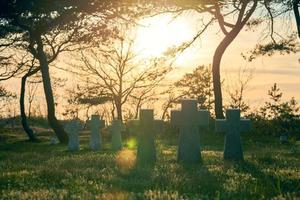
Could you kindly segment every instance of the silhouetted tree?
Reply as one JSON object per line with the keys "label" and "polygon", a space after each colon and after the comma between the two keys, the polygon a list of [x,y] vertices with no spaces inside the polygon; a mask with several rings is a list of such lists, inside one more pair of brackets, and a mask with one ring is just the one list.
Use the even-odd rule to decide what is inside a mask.
{"label": "silhouetted tree", "polygon": [[[235,74],[236,79],[235,82],[231,83],[229,81],[227,91],[229,96],[229,100],[226,106],[224,107],[231,108],[235,108],[240,109],[242,114],[246,113],[250,108],[248,103],[244,101],[246,100],[245,99],[244,95],[250,81],[253,77],[253,71],[246,68],[245,69],[239,68],[238,75],[236,76]],[[227,78],[227,82],[228,81],[232,80],[232,78]]]}
{"label": "silhouetted tree", "polygon": [[87,85],[80,86],[78,83],[74,88],[66,90],[65,94],[67,94],[66,98],[68,103],[63,114],[64,116],[68,116],[70,119],[79,117],[79,111],[85,109],[86,111],[86,118],[89,119],[89,111],[91,107],[96,106],[102,105],[111,100],[110,96],[98,90],[94,90]]}
{"label": "silhouetted tree", "polygon": [[[66,143],[68,139],[67,135],[55,116],[55,106],[49,71],[49,63],[57,58],[61,52],[74,50],[74,46],[69,44],[76,44],[76,42],[89,40],[92,38],[95,40],[100,40],[109,35],[105,32],[107,20],[115,16],[115,12],[108,12],[108,10],[114,11],[115,1],[102,1],[98,0],[82,1],[55,0],[57,1],[39,0],[22,1],[20,0],[6,0],[1,2],[0,21],[0,37],[5,39],[9,38],[13,38],[17,36],[21,46],[29,52],[39,61],[43,82],[44,89],[47,105],[49,123],[53,129],[61,143]],[[87,18],[93,14],[93,21]]]}
{"label": "silhouetted tree", "polygon": [[213,95],[213,85],[212,80],[211,67],[201,65],[194,69],[192,73],[188,73],[184,74],[182,78],[174,83],[174,84],[162,93],[168,94],[167,100],[163,104],[162,109],[163,107],[162,118],[163,119],[170,116],[167,116],[167,112],[169,109],[174,107],[174,105],[180,103],[180,100],[184,98],[190,98],[198,100],[198,105],[200,109],[207,109],[211,111],[213,107],[214,100]]}
{"label": "silhouetted tree", "polygon": [[4,114],[3,109],[8,107],[11,101],[12,100],[16,98],[16,94],[13,93],[9,91],[2,85],[0,85],[0,110],[1,112],[0,117],[4,117],[2,116],[3,112]]}
{"label": "silhouetted tree", "polygon": [[[206,1],[174,1],[170,0],[170,2],[174,3],[166,12],[173,13],[177,16],[188,10],[193,10],[201,14],[205,14],[210,13],[213,17],[209,20],[203,20],[204,22],[202,26],[196,35],[190,42],[186,42],[177,48],[176,47],[177,52],[181,52],[188,47],[202,35],[213,22],[217,21],[220,29],[224,35],[224,37],[216,48],[213,58],[212,67],[215,102],[215,112],[216,118],[224,118],[223,110],[222,91],[221,87],[220,70],[221,62],[223,55],[228,47],[236,38],[244,27],[251,27],[266,23],[269,29],[268,36],[272,39],[271,43],[263,44],[258,44],[253,52],[257,55],[261,55],[265,52],[280,51],[283,53],[299,52],[298,43],[293,35],[289,35],[288,38],[283,38],[279,35],[276,39],[274,36],[275,32],[274,27],[274,19],[279,17],[294,10],[297,20],[299,20],[299,15],[295,9],[299,3],[298,0],[285,0],[281,1],[273,0],[240,0],[230,1],[226,0]],[[261,12],[258,15],[254,15],[255,11]]]}
{"label": "silhouetted tree", "polygon": [[27,117],[25,110],[25,92],[27,78],[28,78],[33,75],[40,71],[40,67],[35,67],[33,64],[32,67],[30,67],[28,71],[21,79],[21,83],[20,100],[20,110],[21,122],[24,130],[27,134],[30,141],[34,142],[38,140],[37,139],[35,135],[33,130],[30,127],[28,122]]}
{"label": "silhouetted tree", "polygon": [[206,109],[211,110],[213,106],[214,101],[213,94],[213,89],[212,80],[211,67],[205,66],[201,65],[203,66],[199,66],[195,69],[194,69],[192,73],[186,73],[180,80],[175,83],[175,87],[177,88],[179,93],[182,94],[183,98],[191,98],[196,99],[198,100],[198,104],[201,109]]}
{"label": "silhouetted tree", "polygon": [[133,41],[127,38],[120,37],[119,38],[107,43],[107,45],[103,44],[96,48],[87,49],[81,52],[81,60],[82,64],[75,66],[77,69],[77,73],[82,77],[88,77],[90,83],[89,90],[92,91],[96,90],[101,91],[109,96],[112,100],[113,107],[116,109],[118,119],[123,120],[123,106],[130,98],[139,99],[138,103],[140,105],[142,100],[145,100],[145,96],[155,89],[158,86],[165,76],[171,69],[170,67],[166,66],[162,59],[157,58],[146,61],[139,60],[138,55],[135,54],[133,48]]}

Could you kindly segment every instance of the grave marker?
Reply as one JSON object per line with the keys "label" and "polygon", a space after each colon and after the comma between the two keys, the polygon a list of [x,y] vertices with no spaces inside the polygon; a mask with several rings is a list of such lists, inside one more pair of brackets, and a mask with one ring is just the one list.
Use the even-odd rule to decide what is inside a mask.
{"label": "grave marker", "polygon": [[137,160],[138,164],[145,165],[151,165],[155,163],[156,159],[156,153],[154,137],[154,127],[153,110],[151,109],[141,109],[139,115],[139,124],[138,141]]}
{"label": "grave marker", "polygon": [[224,132],[226,133],[225,137],[224,148],[224,159],[229,160],[243,160],[243,153],[241,141],[240,136],[240,132],[242,132],[249,131],[251,126],[251,121],[248,119],[240,119],[240,110],[238,109],[227,109],[226,112],[226,119],[216,119],[215,124],[216,133],[217,132]]}
{"label": "grave marker", "polygon": [[97,151],[101,149],[101,142],[102,144],[101,135],[101,130],[105,125],[105,121],[100,119],[100,116],[98,115],[92,115],[90,122],[89,120],[90,136],[89,145],[91,149]]}
{"label": "grave marker", "polygon": [[204,129],[199,127],[208,127],[209,123],[209,112],[206,110],[197,110],[197,100],[191,99],[187,100],[181,100],[181,110],[175,110],[171,111],[171,125],[179,128],[179,132],[180,136],[179,137],[178,154],[177,160],[186,163],[197,163],[201,162],[200,138],[199,130],[200,132]]}
{"label": "grave marker", "polygon": [[112,150],[118,151],[116,150],[121,150],[123,146],[122,143],[122,138],[121,133],[123,129],[124,131],[124,126],[120,120],[113,120],[111,126],[109,127],[109,131],[111,135]]}
{"label": "grave marker", "polygon": [[79,120],[75,119],[73,120],[72,120],[65,125],[65,131],[67,132],[69,140],[68,141],[68,150],[72,151],[76,151],[79,150],[79,135],[80,125]]}

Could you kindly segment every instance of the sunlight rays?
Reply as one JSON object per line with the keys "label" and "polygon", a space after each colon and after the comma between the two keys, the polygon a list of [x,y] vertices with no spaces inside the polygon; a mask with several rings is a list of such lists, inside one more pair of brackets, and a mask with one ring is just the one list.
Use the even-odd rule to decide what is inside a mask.
{"label": "sunlight rays", "polygon": [[[148,57],[158,57],[162,55],[167,49],[172,47],[177,46],[191,39],[194,34],[190,25],[186,18],[177,18],[173,19],[170,15],[161,15],[154,17],[145,19],[140,22],[143,26],[138,27],[136,33],[136,40],[135,51],[141,52],[142,56],[147,58]],[[186,55],[186,60],[188,55]]]}

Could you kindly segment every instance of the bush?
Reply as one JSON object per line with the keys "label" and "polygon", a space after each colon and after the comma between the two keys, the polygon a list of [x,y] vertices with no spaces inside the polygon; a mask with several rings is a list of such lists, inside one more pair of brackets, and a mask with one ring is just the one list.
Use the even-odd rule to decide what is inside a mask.
{"label": "bush", "polygon": [[296,101],[293,97],[288,101],[282,101],[282,93],[275,83],[268,92],[271,100],[266,102],[265,102],[264,106],[260,108],[257,112],[250,113],[248,117],[252,119],[255,132],[259,134],[266,134],[274,136],[278,136],[284,134],[288,135],[293,137],[300,138],[299,113],[299,108]]}

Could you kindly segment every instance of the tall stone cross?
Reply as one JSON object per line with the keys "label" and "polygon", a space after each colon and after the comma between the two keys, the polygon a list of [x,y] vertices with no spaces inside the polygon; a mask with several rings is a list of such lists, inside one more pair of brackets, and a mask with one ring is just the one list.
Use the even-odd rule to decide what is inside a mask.
{"label": "tall stone cross", "polygon": [[243,153],[241,141],[240,136],[240,132],[245,132],[250,130],[251,125],[251,121],[248,119],[240,119],[240,110],[238,109],[227,109],[226,112],[226,119],[216,119],[215,124],[215,128],[216,132],[224,132],[226,133],[225,137],[224,148],[224,153],[223,155],[225,160],[243,160]]}
{"label": "tall stone cross", "polygon": [[69,140],[68,141],[68,150],[72,151],[76,151],[79,150],[79,131],[81,127],[80,128],[80,123],[78,119],[74,119],[72,120],[66,124],[64,128],[68,135]]}
{"label": "tall stone cross", "polygon": [[124,129],[124,126],[120,120],[113,120],[110,127],[109,126],[109,131],[111,135],[111,144],[112,150],[116,151],[121,150],[123,146],[122,143],[122,138],[121,133]]}
{"label": "tall stone cross", "polygon": [[186,99],[181,101],[181,110],[175,110],[171,111],[171,125],[179,128],[179,134],[180,134],[179,138],[178,153],[177,157],[178,161],[185,163],[197,163],[201,162],[200,138],[200,132],[204,129],[199,127],[208,127],[209,123],[209,111],[205,110],[197,110],[197,100],[191,99]]}
{"label": "tall stone cross", "polygon": [[91,120],[89,122],[90,136],[89,145],[91,149],[97,151],[101,149],[102,140],[101,137],[101,130],[105,125],[105,121],[100,119],[100,116],[98,115],[92,115]]}
{"label": "tall stone cross", "polygon": [[141,165],[151,165],[155,163],[156,159],[156,152],[154,136],[154,121],[153,110],[151,109],[140,109],[139,118],[139,123],[138,142],[137,159],[137,163]]}

